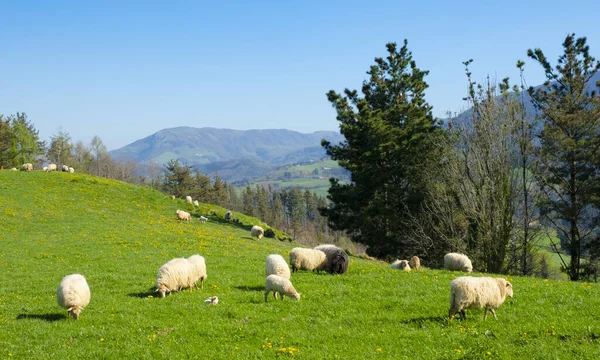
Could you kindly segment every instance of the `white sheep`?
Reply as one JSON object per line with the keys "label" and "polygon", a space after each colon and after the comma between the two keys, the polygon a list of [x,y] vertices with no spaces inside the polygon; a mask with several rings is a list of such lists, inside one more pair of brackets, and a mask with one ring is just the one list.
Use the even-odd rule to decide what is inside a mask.
{"label": "white sheep", "polygon": [[410,272],[411,270],[411,268],[409,264],[409,261],[405,260],[396,260],[389,266],[393,269],[404,270],[402,271]]}
{"label": "white sheep", "polygon": [[58,170],[57,169],[57,165],[55,164],[50,164],[47,167],[47,171],[49,172]]}
{"label": "white sheep", "polygon": [[47,172],[48,168],[47,166],[44,166],[42,170],[43,172]]}
{"label": "white sheep", "polygon": [[186,196],[186,203],[192,204],[193,203],[192,198],[191,196]]}
{"label": "white sheep", "polygon": [[22,165],[20,170],[23,171],[32,171],[33,169],[33,165],[30,163],[26,163]]}
{"label": "white sheep", "polygon": [[91,295],[89,287],[84,276],[79,274],[71,274],[73,275],[68,275],[63,278],[57,290],[56,295],[57,301],[59,306],[67,310],[69,315],[74,319],[77,320],[81,311],[89,304]]}
{"label": "white sheep", "polygon": [[188,259],[182,258],[175,258],[160,267],[157,274],[156,286],[156,290],[160,295],[161,297],[165,297],[166,293],[180,290],[187,287],[190,287],[190,292],[193,285],[195,276],[195,271],[193,265]]}
{"label": "white sheep", "polygon": [[470,259],[466,255],[457,253],[449,253],[444,256],[444,268],[448,270],[454,270],[461,271],[472,272],[473,267]]}
{"label": "white sheep", "polygon": [[195,207],[199,207],[199,201],[198,200],[194,200],[193,203],[193,204]]}
{"label": "white sheep", "polygon": [[232,217],[232,215],[231,211],[227,211],[224,215],[224,219],[227,221],[230,221]]}
{"label": "white sheep", "polygon": [[176,214],[179,219],[179,220],[184,221],[190,221],[191,219],[191,214],[185,211],[180,210],[176,210]]}
{"label": "white sheep", "polygon": [[61,169],[63,173],[64,172],[69,172],[69,167],[66,165],[62,165]]}
{"label": "white sheep", "polygon": [[416,270],[419,270],[420,266],[420,258],[417,256],[413,256],[409,262],[409,266],[412,268]]}
{"label": "white sheep", "polygon": [[189,257],[188,260],[192,265],[194,273],[194,279],[192,286],[197,286],[197,281],[200,280],[200,288],[203,288],[203,281],[207,279],[207,274],[206,265],[204,257],[196,254]]}
{"label": "white sheep", "polygon": [[68,170],[69,173],[74,173],[75,171],[73,167],[69,167]]}
{"label": "white sheep", "polygon": [[9,170],[13,171],[19,171],[14,167]]}
{"label": "white sheep", "polygon": [[264,231],[262,227],[256,225],[251,228],[251,236],[253,237],[257,237],[258,241],[259,240],[263,237],[264,233]]}
{"label": "white sheep", "polygon": [[487,316],[488,310],[496,317],[495,308],[497,308],[505,301],[506,297],[513,297],[513,291],[512,284],[503,278],[479,277],[464,276],[455,279],[451,282],[450,289],[450,302],[449,319],[457,312],[462,319],[466,319],[465,308],[484,308],[484,320]]}
{"label": "white sheep", "polygon": [[200,216],[200,221],[203,223],[207,223],[205,222],[209,219],[203,216]]}
{"label": "white sheep", "polygon": [[323,251],[319,250],[296,247],[291,250],[289,255],[290,263],[293,272],[301,269],[304,270],[316,270],[318,271],[325,270],[326,262],[326,255]]}
{"label": "white sheep", "polygon": [[268,295],[270,291],[273,291],[273,295],[276,300],[278,300],[277,294],[281,295],[281,301],[286,296],[293,298],[300,301],[301,294],[296,291],[291,282],[291,281],[285,278],[278,275],[273,274],[266,277],[266,288],[264,296],[265,298],[265,302],[267,302]]}
{"label": "white sheep", "polygon": [[278,275],[286,279],[290,279],[290,270],[288,265],[285,260],[281,255],[276,254],[272,254],[267,256],[266,263],[266,269],[265,273],[267,277],[272,274]]}

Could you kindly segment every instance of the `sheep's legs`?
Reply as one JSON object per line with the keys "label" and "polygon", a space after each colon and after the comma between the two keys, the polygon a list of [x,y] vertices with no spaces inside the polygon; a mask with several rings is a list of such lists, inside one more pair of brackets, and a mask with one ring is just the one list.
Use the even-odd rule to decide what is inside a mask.
{"label": "sheep's legs", "polygon": [[267,293],[266,291],[264,295],[265,301],[266,303],[268,300],[268,296],[269,292],[268,290]]}
{"label": "sheep's legs", "polygon": [[274,290],[273,295],[276,301],[277,299],[278,301],[278,296],[276,290],[275,292]]}
{"label": "sheep's legs", "polygon": [[497,320],[496,314],[494,309],[492,308],[490,308],[490,311],[493,315],[495,317],[493,318]]}
{"label": "sheep's legs", "polygon": [[200,288],[203,289],[203,284],[204,278],[201,278],[201,284]]}

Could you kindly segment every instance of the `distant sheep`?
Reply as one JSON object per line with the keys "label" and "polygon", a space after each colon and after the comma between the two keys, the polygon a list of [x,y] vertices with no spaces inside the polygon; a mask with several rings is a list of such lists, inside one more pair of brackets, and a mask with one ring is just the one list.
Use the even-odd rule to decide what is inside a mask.
{"label": "distant sheep", "polygon": [[461,271],[472,272],[473,267],[470,259],[466,255],[457,253],[449,253],[444,256],[444,268],[448,270],[454,270]]}
{"label": "distant sheep", "polygon": [[22,165],[20,170],[23,171],[32,171],[33,169],[33,165],[30,163],[26,163]]}
{"label": "distant sheep", "polygon": [[224,215],[224,220],[229,221],[232,219],[232,213],[229,211],[227,211]]}
{"label": "distant sheep", "polygon": [[451,283],[450,288],[450,302],[449,319],[457,312],[462,319],[466,319],[465,308],[484,308],[484,320],[487,316],[487,312],[490,311],[496,319],[496,314],[494,309],[499,307],[505,301],[506,297],[513,297],[513,293],[512,284],[503,278],[481,277],[475,277],[465,276],[454,279]]}
{"label": "distant sheep", "polygon": [[202,223],[206,223],[206,222],[208,219],[206,217],[202,216],[200,216],[200,220]]}
{"label": "distant sheep", "polygon": [[56,171],[57,169],[57,165],[55,164],[49,164],[47,167],[47,172],[49,172]]}
{"label": "distant sheep", "polygon": [[409,261],[405,260],[396,260],[389,266],[393,269],[404,270],[402,271],[410,272],[411,270],[411,266],[409,265]]}
{"label": "distant sheep", "polygon": [[262,227],[256,225],[251,228],[251,235],[252,237],[256,237],[260,241],[264,234],[264,231]]}
{"label": "distant sheep", "polygon": [[412,268],[416,270],[419,270],[420,266],[420,258],[417,256],[413,256],[409,262],[409,266]]}
{"label": "distant sheep", "polygon": [[63,278],[57,290],[56,295],[57,301],[59,306],[67,310],[69,315],[74,319],[77,320],[81,311],[89,304],[91,296],[89,287],[84,276],[79,274],[71,274],[73,275],[68,275]]}
{"label": "distant sheep", "polygon": [[347,272],[349,264],[349,258],[346,252],[342,249],[334,245],[327,244],[323,245],[319,245],[313,249],[323,251],[326,255],[327,260],[325,265],[325,269],[328,273],[333,274],[341,274]]}
{"label": "distant sheep", "polygon": [[62,165],[61,169],[63,173],[64,172],[69,172],[69,167],[66,165]]}
{"label": "distant sheep", "polygon": [[47,172],[48,168],[47,166],[44,166],[42,170],[43,172]]}
{"label": "distant sheep", "polygon": [[273,274],[278,275],[286,279],[290,279],[290,270],[288,265],[285,260],[281,255],[276,254],[272,254],[267,256],[266,263],[266,268],[265,275],[268,276]]}
{"label": "distant sheep", "polygon": [[193,280],[192,286],[197,286],[197,281],[200,280],[200,288],[203,288],[203,283],[205,279],[206,281],[207,276],[206,263],[204,257],[196,254],[189,257],[188,260],[192,266],[194,275]]}
{"label": "distant sheep", "polygon": [[185,211],[181,210],[176,210],[176,214],[180,221],[190,221],[191,219],[191,214]]}
{"label": "distant sheep", "polygon": [[192,198],[191,196],[186,196],[186,203],[192,204],[193,203]]}
{"label": "distant sheep", "polygon": [[326,255],[323,251],[319,250],[296,247],[291,250],[289,257],[291,267],[293,272],[300,270],[318,270],[316,271],[324,270],[326,265]]}
{"label": "distant sheep", "polygon": [[13,171],[19,171],[14,167],[9,170]]}
{"label": "distant sheep", "polygon": [[182,258],[175,258],[160,267],[157,274],[156,287],[156,291],[159,292],[160,296],[164,298],[167,292],[179,291],[184,288],[190,287],[190,291],[194,283],[194,279],[196,273],[192,264],[188,259]]}
{"label": "distant sheep", "polygon": [[176,196],[175,198],[175,195],[170,195],[171,199],[174,200],[175,200]]}
{"label": "distant sheep", "polygon": [[266,277],[266,288],[264,296],[266,303],[268,296],[269,292],[273,291],[274,300],[278,300],[278,292],[281,296],[281,301],[286,296],[293,298],[300,301],[301,294],[297,292],[291,282],[287,279],[278,275],[273,274]]}
{"label": "distant sheep", "polygon": [[195,207],[199,207],[199,201],[197,200],[196,199],[193,203],[193,204]]}
{"label": "distant sheep", "polygon": [[73,167],[69,167],[68,170],[69,173],[74,173],[75,171]]}

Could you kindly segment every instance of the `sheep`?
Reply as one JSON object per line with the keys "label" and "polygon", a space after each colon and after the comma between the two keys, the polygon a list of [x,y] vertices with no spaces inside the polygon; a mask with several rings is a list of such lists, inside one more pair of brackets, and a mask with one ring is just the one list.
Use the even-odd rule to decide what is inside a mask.
{"label": "sheep", "polygon": [[195,207],[199,207],[199,201],[198,200],[194,200],[193,203],[193,204]]}
{"label": "sheep", "polygon": [[301,296],[301,294],[296,291],[292,284],[290,280],[275,274],[272,274],[266,277],[266,288],[264,296],[266,302],[270,291],[273,291],[273,295],[276,300],[278,300],[278,292],[281,296],[281,301],[286,296],[293,298],[299,301]]}
{"label": "sheep", "polygon": [[69,167],[68,170],[69,173],[74,173],[75,171],[73,167]]}
{"label": "sheep", "polygon": [[47,166],[44,166],[42,170],[43,172],[47,172],[48,168]]}
{"label": "sheep", "polygon": [[186,203],[192,204],[193,203],[192,201],[192,197],[190,196],[186,196]]}
{"label": "sheep", "polygon": [[22,165],[20,169],[22,171],[32,171],[33,169],[33,165],[30,163],[26,163]]}
{"label": "sheep", "polygon": [[326,260],[325,269],[328,273],[333,274],[340,274],[344,273],[348,270],[349,262],[349,258],[347,254],[343,249],[339,248],[334,245],[327,244],[323,245],[320,245],[314,248],[315,250],[319,250],[323,251],[326,255]]}
{"label": "sheep", "polygon": [[204,257],[197,254],[189,257],[188,260],[192,265],[194,272],[194,280],[191,286],[197,286],[197,281],[200,280],[200,288],[203,288],[203,283],[205,279],[206,281],[207,276],[206,265]]}
{"label": "sheep", "polygon": [[241,221],[237,218],[234,218],[232,221],[233,223],[237,224]]}
{"label": "sheep", "polygon": [[265,273],[267,277],[268,276],[273,274],[278,275],[286,279],[290,279],[290,270],[288,265],[285,260],[281,255],[276,254],[272,254],[267,256],[266,263],[266,269]]}
{"label": "sheep", "polygon": [[47,167],[47,171],[49,172],[56,171],[57,169],[57,165],[55,164],[49,164]]}
{"label": "sheep", "polygon": [[405,260],[396,260],[389,266],[393,269],[404,270],[402,271],[410,272],[411,270],[411,266],[409,265],[409,261]]}
{"label": "sheep", "polygon": [[470,260],[466,255],[457,253],[449,253],[444,256],[444,268],[448,270],[456,270],[461,271],[472,272],[472,264]]}
{"label": "sheep", "polygon": [[179,219],[179,220],[184,221],[190,221],[191,219],[191,214],[185,211],[180,210],[176,210],[176,214]]}
{"label": "sheep", "polygon": [[189,286],[191,292],[196,272],[195,272],[193,264],[187,259],[183,258],[175,258],[160,267],[157,274],[156,285],[156,291],[160,293],[160,297],[164,298],[168,292],[178,291]]}
{"label": "sheep", "polygon": [[202,223],[206,223],[206,222],[208,219],[206,217],[202,216],[200,216],[200,220]]}
{"label": "sheep", "polygon": [[91,295],[89,287],[84,276],[79,274],[72,274],[64,277],[56,291],[57,304],[68,311],[67,317],[70,315],[73,319],[78,320],[80,312],[89,304]]}
{"label": "sheep", "polygon": [[420,266],[420,258],[417,256],[413,256],[409,262],[409,265],[410,267],[416,269],[414,270],[419,270]]}
{"label": "sheep", "polygon": [[63,173],[64,172],[69,172],[69,167],[66,165],[62,165],[61,169]]}
{"label": "sheep", "polygon": [[513,292],[512,284],[503,278],[479,277],[463,276],[453,280],[450,285],[450,303],[449,318],[453,317],[455,313],[458,313],[462,319],[466,319],[465,308],[484,308],[484,321],[487,316],[488,310],[493,314],[495,319],[497,319],[496,314],[494,309],[499,307],[505,300],[507,296],[513,298]]}
{"label": "sheep", "polygon": [[19,171],[14,167],[9,170],[13,171]]}
{"label": "sheep", "polygon": [[171,199],[174,200],[175,200],[176,196],[175,198],[175,195],[170,195]]}
{"label": "sheep", "polygon": [[232,216],[232,215],[231,211],[227,211],[224,215],[224,220],[225,220],[229,222],[231,220]]}
{"label": "sheep", "polygon": [[309,249],[296,247],[291,250],[289,257],[291,267],[293,272],[301,269],[304,270],[317,270],[317,272],[325,269],[326,263],[326,255],[323,251],[319,250]]}
{"label": "sheep", "polygon": [[262,227],[256,225],[251,228],[251,236],[253,237],[257,237],[258,241],[259,239],[260,241],[264,234],[264,231]]}

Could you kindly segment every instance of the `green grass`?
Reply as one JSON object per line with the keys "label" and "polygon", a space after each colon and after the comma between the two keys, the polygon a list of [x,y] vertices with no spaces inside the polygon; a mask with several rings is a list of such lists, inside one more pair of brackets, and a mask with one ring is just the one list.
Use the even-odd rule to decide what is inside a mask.
{"label": "green grass", "polygon": [[[180,223],[175,216],[175,210],[186,205],[151,189],[79,174],[0,171],[0,265],[4,272],[0,295],[0,356],[23,359],[74,358],[98,359],[183,358],[219,359],[224,358],[377,359],[544,359],[551,358],[594,359],[600,356],[600,287],[595,284],[513,277],[515,296],[497,310],[498,319],[482,320],[483,310],[467,310],[467,321],[447,321],[449,282],[460,273],[433,270],[406,273],[393,271],[385,264],[352,257],[348,274],[335,276],[303,272],[292,274],[292,281],[302,296],[300,303],[289,300],[264,302],[264,260],[269,253],[278,253],[286,257],[293,244],[270,239],[258,242],[251,239],[246,227],[223,223],[219,214],[202,225],[197,218],[188,223]],[[206,257],[208,277],[203,290],[176,293],[163,299],[154,298],[153,287],[157,269],[170,258],[196,254]],[[65,311],[56,305],[55,291],[62,277],[72,273],[84,273],[91,287],[92,299],[79,321],[67,320]],[[220,302],[215,306],[204,305],[203,300],[213,295],[219,296]],[[203,207],[200,213],[206,214],[210,209]]]}

